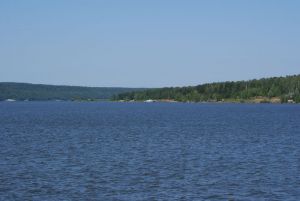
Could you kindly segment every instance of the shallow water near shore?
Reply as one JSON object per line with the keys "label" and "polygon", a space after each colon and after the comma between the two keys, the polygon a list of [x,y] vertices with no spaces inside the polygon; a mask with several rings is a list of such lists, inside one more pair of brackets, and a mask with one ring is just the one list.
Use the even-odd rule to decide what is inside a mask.
{"label": "shallow water near shore", "polygon": [[0,102],[0,200],[257,200],[300,200],[300,105],[246,104],[195,104],[173,103],[127,103],[105,102],[86,103],[66,102]]}

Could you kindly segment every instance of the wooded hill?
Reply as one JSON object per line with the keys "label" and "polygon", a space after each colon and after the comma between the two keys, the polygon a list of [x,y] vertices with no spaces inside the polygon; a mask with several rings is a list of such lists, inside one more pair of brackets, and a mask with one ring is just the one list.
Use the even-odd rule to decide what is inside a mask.
{"label": "wooded hill", "polygon": [[137,91],[142,89],[132,88],[125,88],[103,87],[90,87],[68,86],[64,86],[48,85],[38,84],[18,83],[2,82],[0,85],[0,100],[12,99],[17,100],[100,100],[111,99],[113,95],[126,92],[133,91]]}
{"label": "wooded hill", "polygon": [[114,96],[112,100],[132,100],[141,101],[149,99],[158,100],[188,102],[186,101],[199,102],[209,101],[212,102],[218,101],[237,102],[276,102],[300,102],[300,75],[294,75],[292,76],[267,78],[232,82],[233,81],[214,83],[204,84],[196,86],[182,87],[172,87],[153,89],[131,92],[122,93]]}

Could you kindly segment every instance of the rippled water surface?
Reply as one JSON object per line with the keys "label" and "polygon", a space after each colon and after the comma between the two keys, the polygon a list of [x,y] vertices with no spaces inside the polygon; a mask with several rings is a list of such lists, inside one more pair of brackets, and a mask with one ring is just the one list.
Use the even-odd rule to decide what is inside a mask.
{"label": "rippled water surface", "polygon": [[0,107],[0,200],[142,200],[300,200],[300,105],[276,105],[216,104],[148,103],[104,103],[46,102],[17,102],[11,103],[1,102]]}

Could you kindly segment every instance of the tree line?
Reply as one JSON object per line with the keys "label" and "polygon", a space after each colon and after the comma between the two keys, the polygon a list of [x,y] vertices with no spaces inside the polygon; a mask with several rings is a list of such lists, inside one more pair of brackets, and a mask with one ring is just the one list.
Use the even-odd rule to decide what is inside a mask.
{"label": "tree line", "polygon": [[60,86],[52,85],[36,84],[20,83],[16,83],[2,82],[0,85],[0,100],[12,99],[17,100],[32,100],[32,101],[36,100],[40,101],[47,100],[107,100],[111,99],[113,95],[126,92],[140,90],[136,88],[125,88],[103,87],[90,87],[68,86]]}
{"label": "tree line", "polygon": [[294,75],[292,76],[266,78],[232,82],[234,81],[204,84],[196,86],[180,87],[170,87],[137,91],[129,92],[118,94],[113,97],[113,100],[132,100],[141,101],[149,99],[160,100],[173,100],[183,102],[191,101],[195,102],[212,101],[239,101],[241,102],[257,98],[258,97],[262,97],[266,99],[277,98],[284,103],[290,101],[300,103],[300,75]]}

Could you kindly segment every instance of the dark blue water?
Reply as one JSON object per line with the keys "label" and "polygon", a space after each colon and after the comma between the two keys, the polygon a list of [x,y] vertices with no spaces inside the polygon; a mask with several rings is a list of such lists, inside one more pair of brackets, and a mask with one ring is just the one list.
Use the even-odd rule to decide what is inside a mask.
{"label": "dark blue water", "polygon": [[279,105],[213,104],[111,103],[34,102],[21,102],[9,103],[1,102],[0,107],[0,200],[131,200],[286,200],[300,200],[300,105]]}

